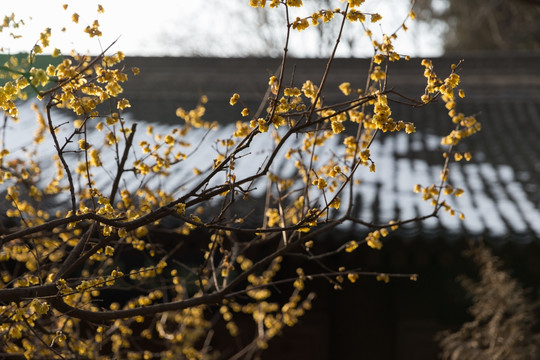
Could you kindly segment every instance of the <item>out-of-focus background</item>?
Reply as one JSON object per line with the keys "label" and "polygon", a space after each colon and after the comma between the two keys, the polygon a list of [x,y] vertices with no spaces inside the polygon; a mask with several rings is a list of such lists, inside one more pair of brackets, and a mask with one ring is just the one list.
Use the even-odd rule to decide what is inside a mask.
{"label": "out-of-focus background", "polygon": [[[100,41],[103,47],[118,39],[116,46],[130,56],[200,56],[223,57],[246,56],[278,56],[283,48],[284,32],[276,29],[275,25],[284,24],[283,10],[255,9],[247,6],[247,0],[223,1],[219,0],[189,1],[158,0],[150,2],[144,0],[122,1],[115,0],[68,2],[64,0],[54,0],[48,1],[28,0],[23,2],[11,2],[2,4],[3,15],[14,13],[27,24],[15,33],[25,37],[12,42],[5,32],[2,39],[2,47],[10,52],[28,51],[37,40],[38,33],[47,27],[53,28],[53,40],[64,49],[95,53],[99,51],[99,45],[96,39],[73,36],[77,26],[70,21],[73,13],[81,15],[79,27],[83,28],[97,18],[105,31]],[[476,0],[461,2],[442,0],[417,0],[413,6],[419,18],[408,25],[408,33],[401,33],[396,45],[399,51],[411,56],[430,57],[452,52],[495,50],[516,51],[538,50],[540,46],[539,0],[500,1],[492,0]],[[295,57],[322,57],[328,55],[328,48],[318,40],[330,41],[335,35],[337,24],[309,29],[301,36],[293,36],[289,51]],[[379,30],[391,34],[407,15],[412,4],[408,0],[367,0],[362,6],[363,11],[384,14]],[[338,53],[340,57],[363,57],[371,55],[371,47],[365,37],[357,36],[363,32],[360,25],[349,25]],[[291,18],[308,15],[312,12],[324,8],[332,8],[342,3],[334,0],[305,0],[305,8],[298,13],[291,9]],[[102,4],[106,12],[97,14],[97,4]],[[62,6],[66,3],[70,6],[65,11]]]}
{"label": "out-of-focus background", "polygon": [[[464,150],[473,153],[472,161],[452,165],[450,179],[467,191],[455,204],[466,216],[465,222],[442,214],[439,219],[402,229],[390,236],[381,252],[366,248],[345,262],[361,263],[366,270],[420,274],[417,282],[392,281],[386,285],[368,277],[341,291],[333,291],[328,283],[314,283],[319,295],[314,307],[297,326],[272,343],[265,358],[327,359],[435,359],[440,350],[433,336],[443,329],[456,330],[472,316],[466,312],[472,302],[455,278],[464,272],[476,277],[478,271],[462,254],[468,241],[482,239],[502,258],[504,267],[526,287],[532,288],[529,298],[534,299],[540,286],[540,83],[540,0],[471,0],[467,1],[417,0],[414,9],[419,18],[409,23],[407,32],[400,32],[396,46],[399,52],[413,57],[410,61],[391,64],[388,80],[396,89],[411,97],[419,98],[425,86],[420,59],[430,56],[440,74],[448,73],[451,64],[463,59],[461,86],[467,94],[459,110],[477,116],[484,130],[466,142]],[[1,5],[5,14],[14,13],[27,24],[13,33],[24,36],[16,41],[7,33],[0,33],[4,54],[30,50],[45,27],[52,27],[53,46],[96,54],[116,40],[112,51],[123,50],[127,56],[126,65],[141,67],[141,74],[126,83],[125,94],[133,104],[128,115],[134,120],[169,126],[180,120],[174,115],[177,107],[194,108],[201,94],[208,94],[207,120],[216,120],[226,126],[241,118],[227,103],[233,91],[241,94],[247,107],[256,109],[266,90],[268,76],[279,66],[284,39],[283,10],[255,9],[248,6],[248,0],[148,1],[75,1],[64,10],[61,1],[22,1]],[[393,114],[401,119],[416,122],[418,131],[415,137],[388,136],[373,145],[373,153],[383,160],[377,173],[366,180],[356,196],[358,214],[367,220],[380,221],[425,214],[420,200],[412,195],[412,184],[422,181],[429,183],[438,178],[441,165],[440,137],[452,126],[443,106],[417,110],[395,104]],[[331,72],[326,101],[338,99],[340,81],[351,81],[362,87],[372,50],[361,25],[348,25]],[[338,21],[319,28],[310,28],[301,34],[293,32],[290,48],[291,66],[296,64],[295,81],[314,79],[322,73],[338,28]],[[372,29],[375,35],[393,32],[407,16],[411,5],[409,1],[392,0],[382,1],[366,1],[363,11],[383,14],[383,22]],[[85,37],[81,31],[97,17],[105,34],[99,39]],[[336,0],[304,0],[307,10],[302,10],[304,15],[321,8],[335,7]],[[352,227],[341,230],[344,238],[357,237],[364,230]],[[80,14],[79,24],[72,24],[72,13]],[[104,5],[105,13],[97,14],[97,3]]]}
{"label": "out-of-focus background", "polygon": [[[25,37],[12,42],[4,33],[2,46],[12,52],[28,51],[36,41],[39,32],[48,27],[52,28],[54,41],[66,49],[75,49],[79,52],[99,53],[98,39],[72,35],[91,23],[97,17],[103,30],[103,37],[99,40],[104,47],[118,39],[114,49],[121,49],[127,56],[194,56],[227,57],[250,56],[279,56],[283,48],[285,34],[280,25],[284,24],[284,9],[256,9],[249,6],[247,0],[222,1],[218,0],[190,1],[159,0],[151,2],[142,0],[126,1],[109,0],[97,1],[74,1],[56,0],[46,1],[31,0],[3,4],[3,13],[8,15],[13,12],[27,24],[16,33]],[[434,24],[411,23],[409,34],[398,41],[397,45],[401,51],[412,56],[439,56],[443,50],[440,41],[444,27],[442,22]],[[292,36],[290,48],[291,55],[298,57],[323,57],[329,54],[328,43],[319,41],[321,37],[330,42],[335,35],[337,26],[330,24],[324,28],[324,34],[314,28]],[[409,1],[395,0],[383,1],[367,0],[364,6],[365,11],[384,14],[381,30],[391,34],[407,16],[410,6]],[[351,26],[338,52],[338,56],[371,56],[370,42],[364,36],[351,47],[348,42],[351,38],[359,38],[358,33],[364,33],[360,25]],[[314,11],[324,8],[332,8],[344,4],[334,0],[305,1],[305,9],[299,10],[291,8],[291,18],[310,15]],[[74,12],[81,16],[78,25],[71,23],[71,16]],[[106,12],[97,14],[97,4],[102,5]],[[66,3],[70,6],[65,11],[62,6]]]}

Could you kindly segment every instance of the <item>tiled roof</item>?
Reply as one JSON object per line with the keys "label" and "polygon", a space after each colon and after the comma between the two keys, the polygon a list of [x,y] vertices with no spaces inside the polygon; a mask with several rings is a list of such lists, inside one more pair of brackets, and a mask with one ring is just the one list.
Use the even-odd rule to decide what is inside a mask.
{"label": "tiled roof", "polygon": [[[461,221],[446,214],[402,230],[401,236],[441,236],[449,239],[465,235],[480,234],[493,239],[516,239],[527,241],[540,238],[540,68],[540,54],[464,56],[461,86],[468,94],[458,110],[470,114],[476,114],[483,127],[481,132],[466,140],[461,149],[473,152],[473,161],[452,164],[449,181],[464,188],[465,194],[454,201],[455,208],[465,213],[466,219]],[[138,66],[142,73],[125,84],[125,94],[133,104],[129,116],[138,121],[151,122],[157,127],[169,127],[182,121],[174,115],[178,105],[188,109],[195,107],[202,93],[209,97],[205,119],[218,121],[226,126],[240,119],[237,109],[227,104],[232,93],[238,92],[247,106],[256,110],[265,93],[269,75],[277,71],[280,59],[152,58],[126,58],[126,66]],[[431,209],[412,189],[415,183],[428,185],[438,181],[442,163],[440,139],[452,127],[442,103],[418,109],[392,104],[393,118],[415,122],[418,132],[412,136],[389,134],[377,138],[371,152],[377,164],[377,172],[365,175],[355,194],[355,210],[362,219],[376,222],[407,218],[430,213]],[[364,59],[336,59],[333,65],[324,95],[326,103],[343,101],[338,85],[344,81],[350,81],[354,87],[363,87],[369,61]],[[392,63],[389,72],[389,84],[407,96],[419,98],[425,85],[419,58],[406,62]],[[317,84],[326,65],[325,60],[305,59],[288,59],[288,77],[295,66],[294,83],[299,84],[309,78]],[[211,146],[202,146],[194,159],[185,163],[174,177],[180,179],[188,175],[200,159],[212,158],[215,154]],[[451,64],[460,61],[459,57],[433,59],[436,72],[442,76],[448,75]],[[259,138],[260,148],[252,152],[252,161],[264,161],[264,147],[271,143],[270,136]],[[220,134],[214,134],[204,140],[210,144]]]}
{"label": "tiled roof", "polygon": [[[518,238],[524,240],[540,238],[540,94],[540,54],[492,54],[465,55],[461,72],[463,88],[467,95],[458,110],[470,114],[477,114],[483,126],[482,132],[467,140],[462,148],[473,152],[473,161],[453,164],[449,180],[465,188],[466,194],[455,201],[455,207],[467,214],[464,222],[445,214],[409,229],[409,235],[421,233],[448,237],[475,234],[497,239]],[[240,93],[245,104],[252,109],[257,107],[266,90],[268,76],[276,71],[280,63],[280,59],[128,58],[128,65],[142,68],[141,75],[126,86],[126,94],[133,102],[132,114],[136,119],[149,120],[159,118],[159,122],[172,123],[178,121],[174,116],[175,107],[193,108],[202,93],[209,97],[206,119],[229,123],[239,119],[237,110],[228,106],[228,99],[233,92]],[[435,183],[441,168],[440,139],[452,126],[442,105],[438,104],[418,110],[394,104],[392,109],[394,118],[415,122],[419,131],[413,138],[400,134],[383,137],[371,148],[378,165],[377,173],[369,177],[358,188],[355,205],[360,216],[366,220],[381,221],[425,214],[430,210],[411,190],[416,182]],[[337,87],[342,81],[350,81],[353,86],[363,87],[369,62],[365,59],[336,59],[333,64],[324,96],[327,104],[340,99]],[[422,94],[425,84],[419,58],[406,62],[392,63],[389,72],[389,84],[408,96],[417,97]],[[287,74],[291,75],[294,65],[294,81],[298,84],[309,78],[317,83],[326,65],[325,60],[305,59],[289,59]],[[450,56],[433,60],[436,72],[442,76],[449,74],[450,65],[462,59]]]}
{"label": "tiled roof", "polygon": [[[240,93],[246,104],[256,107],[264,96],[269,75],[276,72],[280,64],[280,59],[258,58],[227,59],[221,58],[173,58],[133,57],[126,60],[126,66],[136,66],[142,69],[141,73],[126,84],[125,94],[137,105],[132,110],[137,118],[156,118],[155,113],[164,121],[175,121],[174,113],[177,106],[189,108],[196,104],[201,94],[207,94],[213,106],[208,109],[208,119],[225,122],[235,120],[238,112],[227,106],[229,97],[235,92]],[[461,72],[464,86],[467,91],[467,102],[474,102],[482,99],[488,101],[518,101],[540,101],[540,68],[537,63],[540,58],[540,53],[511,55],[506,53],[496,54],[484,55],[466,55],[433,59],[436,71],[441,75],[447,75],[451,64],[465,59]],[[341,99],[337,87],[342,81],[350,81],[353,86],[364,87],[369,60],[365,59],[335,59],[327,83],[326,100]],[[413,59],[408,62],[391,63],[389,74],[390,83],[407,94],[416,95],[423,93],[425,83],[420,59]],[[307,79],[318,83],[326,66],[326,60],[312,59],[288,59],[286,73],[290,79],[294,69],[295,83]]]}

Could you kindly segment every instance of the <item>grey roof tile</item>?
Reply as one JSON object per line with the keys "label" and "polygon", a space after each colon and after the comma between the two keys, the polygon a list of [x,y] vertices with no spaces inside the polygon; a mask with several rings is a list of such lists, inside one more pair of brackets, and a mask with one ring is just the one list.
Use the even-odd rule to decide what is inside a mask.
{"label": "grey roof tile", "polygon": [[[467,96],[457,109],[468,114],[477,114],[484,130],[464,142],[459,149],[473,152],[473,161],[452,164],[449,181],[465,189],[465,195],[457,199],[451,199],[452,205],[466,214],[464,222],[442,213],[439,219],[404,227],[399,234],[404,237],[424,236],[450,239],[465,235],[477,235],[504,240],[512,238],[527,241],[540,238],[540,65],[540,54],[499,54],[499,56],[477,55],[466,57],[461,74]],[[218,120],[222,123],[232,123],[240,118],[237,109],[227,105],[232,92],[239,92],[248,107],[257,108],[264,95],[269,75],[277,70],[279,59],[128,58],[125,65],[141,67],[141,74],[125,84],[125,94],[133,104],[129,116],[138,121],[153,122],[164,129],[181,121],[175,115],[176,107],[193,108],[202,94],[209,95],[206,120]],[[416,122],[418,131],[413,137],[402,134],[387,134],[376,139],[371,151],[377,162],[377,173],[367,175],[355,194],[355,212],[365,220],[379,222],[427,214],[432,209],[411,191],[415,183],[428,185],[438,180],[442,164],[440,138],[453,127],[441,103],[418,109],[397,104],[392,104],[393,118]],[[324,97],[327,103],[343,101],[337,86],[343,81],[351,81],[355,87],[362,87],[369,61],[364,59],[337,59],[334,63]],[[423,92],[424,82],[420,59],[413,59],[409,62],[391,63],[389,75],[390,84],[408,96],[417,97]],[[300,83],[309,78],[318,81],[326,61],[310,59],[289,59],[288,77],[296,64],[295,82]],[[460,59],[449,57],[434,59],[435,70],[442,76],[449,72],[450,64]],[[190,162],[185,164],[184,170],[180,169],[177,178],[182,178],[181,173],[191,174]],[[198,156],[207,157],[212,155],[203,152],[212,148],[207,146]],[[263,161],[265,153],[255,155]]]}
{"label": "grey roof tile", "polygon": [[[477,114],[484,130],[465,142],[460,149],[473,152],[473,160],[452,165],[450,181],[463,186],[466,191],[464,196],[452,202],[468,216],[463,222],[442,213],[439,220],[413,225],[408,231],[410,235],[420,232],[436,236],[451,237],[457,234],[481,234],[488,237],[501,238],[520,236],[529,239],[540,237],[540,141],[540,54],[473,54],[466,56],[461,70],[462,84],[467,96],[457,110],[470,114]],[[176,106],[193,107],[201,94],[206,93],[211,100],[207,109],[207,119],[228,123],[238,119],[237,110],[226,105],[232,92],[239,92],[248,107],[256,108],[265,91],[268,76],[277,70],[280,59],[129,58],[126,63],[142,68],[141,75],[126,86],[126,95],[134,100],[133,115],[136,119],[149,120],[157,113],[161,121],[173,123]],[[372,150],[379,156],[377,173],[365,180],[363,186],[358,187],[355,208],[362,218],[369,221],[383,221],[423,214],[430,210],[410,191],[415,182],[429,184],[438,179],[441,164],[440,137],[453,127],[441,104],[419,109],[393,104],[393,118],[416,122],[419,133],[413,137],[395,135],[380,137]],[[341,99],[337,86],[344,81],[351,81],[353,86],[362,87],[369,59],[335,59],[324,95],[326,104]],[[425,84],[419,58],[406,62],[392,63],[388,75],[391,86],[409,96],[416,97],[422,94]],[[318,81],[326,64],[325,60],[305,59],[289,59],[287,73],[289,77],[295,64],[294,83],[300,83],[307,79]],[[442,76],[449,73],[450,65],[459,61],[458,56],[433,59],[436,72]]]}

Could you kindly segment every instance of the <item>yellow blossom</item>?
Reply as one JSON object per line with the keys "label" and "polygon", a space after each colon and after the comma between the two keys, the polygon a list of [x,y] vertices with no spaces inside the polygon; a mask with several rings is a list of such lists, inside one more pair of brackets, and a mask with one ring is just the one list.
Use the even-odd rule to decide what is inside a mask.
{"label": "yellow blossom", "polygon": [[174,145],[175,141],[174,137],[169,134],[165,136],[165,143],[168,145],[172,145],[170,146]]}
{"label": "yellow blossom", "polygon": [[453,196],[454,195],[456,197],[460,197],[464,192],[464,190],[460,188],[459,188],[455,189]]}
{"label": "yellow blossom", "polygon": [[339,121],[332,121],[331,124],[332,131],[335,135],[336,134],[340,133],[345,130],[345,126]]}
{"label": "yellow blossom", "polygon": [[339,197],[335,199],[335,200],[330,203],[329,207],[337,209],[339,209],[341,203],[341,199]]}
{"label": "yellow blossom", "polygon": [[287,5],[293,7],[302,7],[303,5],[302,0],[287,0]]}
{"label": "yellow blossom", "polygon": [[88,150],[91,146],[91,144],[87,143],[85,139],[81,139],[78,141],[79,147],[82,150]]}
{"label": "yellow blossom", "polygon": [[382,16],[380,14],[376,13],[371,15],[371,22],[374,23],[382,19]]}
{"label": "yellow blossom", "polygon": [[351,7],[355,7],[359,6],[364,3],[365,0],[348,0],[349,6]]}
{"label": "yellow blossom", "polygon": [[405,132],[408,134],[414,133],[416,130],[416,129],[414,125],[415,124],[410,123],[406,123],[405,128]]}
{"label": "yellow blossom", "polygon": [[185,215],[186,205],[185,203],[179,203],[175,205],[175,209],[177,213],[181,215]]}
{"label": "yellow blossom", "polygon": [[358,246],[358,243],[355,241],[353,240],[348,242],[345,248],[345,251],[350,253],[351,252],[355,250]]}
{"label": "yellow blossom", "polygon": [[376,66],[370,76],[371,79],[375,81],[380,80],[382,80],[386,78],[386,73],[382,70],[380,66]]}
{"label": "yellow blossom", "polygon": [[266,2],[266,0],[250,0],[249,3],[250,6],[255,7],[259,7],[259,5],[262,9],[265,6]]}
{"label": "yellow blossom", "polygon": [[237,102],[240,97],[241,96],[237,93],[234,93],[232,97],[231,97],[229,102],[231,106],[234,106]]}
{"label": "yellow blossom", "polygon": [[383,245],[381,241],[380,240],[381,232],[376,230],[368,234],[367,238],[366,239],[368,246],[374,249],[380,250],[381,249]]}
{"label": "yellow blossom", "polygon": [[313,180],[312,184],[317,186],[317,188],[321,190],[327,187],[327,182],[322,178],[318,178],[314,180]]}
{"label": "yellow blossom", "polygon": [[117,108],[122,110],[126,108],[131,107],[131,105],[127,99],[123,98],[124,99],[120,99],[120,100],[117,104]]}
{"label": "yellow blossom", "polygon": [[370,151],[371,150],[367,149],[360,152],[360,156],[361,160],[365,162],[368,161],[368,160],[370,156]]}
{"label": "yellow blossom", "polygon": [[301,93],[299,89],[295,87],[291,87],[293,88],[285,88],[284,91],[284,95],[287,96],[300,96]]}
{"label": "yellow blossom", "polygon": [[105,247],[105,255],[110,256],[112,256],[114,253],[114,249],[113,247],[108,245],[108,246]]}
{"label": "yellow blossom", "polygon": [[344,82],[339,85],[339,89],[341,90],[343,94],[347,96],[350,95],[351,91],[351,89],[350,82]]}
{"label": "yellow blossom", "polygon": [[266,215],[268,219],[268,225],[269,227],[273,227],[274,226],[280,222],[281,218],[277,209],[273,209],[273,208],[267,210]]}
{"label": "yellow blossom", "polygon": [[377,64],[381,64],[385,57],[383,54],[378,54],[373,57],[373,60],[376,65]]}
{"label": "yellow blossom", "polygon": [[300,18],[298,16],[292,24],[292,28],[297,30],[300,31],[307,29],[309,26],[309,22],[304,18]]}

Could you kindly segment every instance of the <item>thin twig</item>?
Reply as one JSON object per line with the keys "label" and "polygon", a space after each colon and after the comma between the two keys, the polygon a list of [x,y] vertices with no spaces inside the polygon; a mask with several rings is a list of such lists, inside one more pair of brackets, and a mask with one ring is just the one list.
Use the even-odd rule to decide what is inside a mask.
{"label": "thin twig", "polygon": [[59,144],[52,121],[51,113],[51,109],[53,105],[53,101],[52,96],[47,104],[46,110],[49,128],[50,133],[53,139],[57,153],[65,171],[68,178],[69,185],[71,198],[71,203],[72,213],[75,214],[76,212],[76,205],[75,192],[74,185],[71,172],[69,167],[63,155],[63,153]]}

